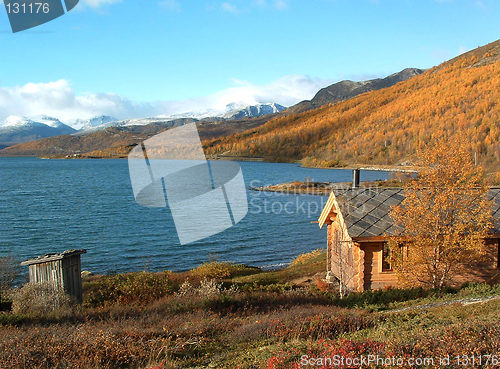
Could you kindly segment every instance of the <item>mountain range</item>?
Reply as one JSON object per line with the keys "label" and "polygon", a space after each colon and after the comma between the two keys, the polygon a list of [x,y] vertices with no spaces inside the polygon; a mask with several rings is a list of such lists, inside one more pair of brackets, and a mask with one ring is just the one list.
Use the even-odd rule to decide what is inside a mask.
{"label": "mountain range", "polygon": [[408,68],[382,79],[374,79],[366,81],[358,82],[347,80],[342,81],[329,86],[322,89],[316,94],[312,100],[308,101],[303,101],[288,109],[288,113],[299,113],[310,110],[315,109],[327,104],[340,102],[357,96],[364,93],[385,88],[390,87],[398,83],[409,79],[423,73],[425,70],[414,68]]}
{"label": "mountain range", "polygon": [[10,116],[0,123],[0,145],[9,146],[18,143],[27,142],[43,138],[71,134],[84,135],[106,129],[111,127],[134,126],[139,126],[154,123],[165,123],[173,122],[168,126],[175,126],[187,119],[191,119],[191,121],[197,121],[202,119],[225,120],[230,120],[259,117],[264,115],[275,114],[287,109],[283,106],[275,103],[257,104],[249,106],[241,103],[233,103],[227,105],[225,109],[217,110],[212,109],[201,111],[197,111],[167,116],[162,116],[145,118],[120,120],[110,116],[103,115],[84,120],[78,119],[71,126],[63,123],[56,118],[45,116],[41,116],[30,118],[15,116]]}
{"label": "mountain range", "polygon": [[[357,95],[372,90],[384,88],[398,82],[413,77],[422,71],[414,68],[404,70],[383,79],[378,79],[361,82],[343,81],[320,90],[311,101],[302,102],[293,107],[287,109],[283,106],[276,103],[255,104],[250,106],[240,103],[228,104],[224,109],[218,110],[211,109],[180,114],[147,118],[119,120],[112,117],[103,115],[86,120],[78,120],[73,124],[79,131],[61,133],[54,130],[41,134],[42,127],[37,127],[37,131],[31,131],[26,127],[17,132],[13,129],[4,135],[0,129],[0,147],[29,141],[43,137],[57,136],[63,134],[70,134],[78,136],[86,136],[115,127],[131,127],[149,125],[153,125],[152,131],[156,132],[156,128],[160,127],[164,129],[180,125],[189,122],[197,122],[202,131],[201,135],[206,138],[215,137],[219,134],[228,134],[241,132],[247,129],[262,125],[276,116],[283,116],[306,110],[310,110],[328,103],[334,103]],[[60,141],[74,142],[68,138],[57,138],[13,147],[0,153],[0,155],[71,155],[82,152],[82,148],[72,147]],[[92,152],[102,149],[102,142],[92,147],[85,145],[85,150]],[[59,150],[53,151],[45,149],[44,146],[53,147],[67,147],[63,152]],[[8,119],[29,120],[26,118],[14,117]],[[125,130],[132,133],[134,128]],[[88,142],[97,142],[89,138]],[[125,146],[130,143],[128,139]],[[58,144],[54,145],[55,140]],[[114,146],[123,146],[118,144]]]}

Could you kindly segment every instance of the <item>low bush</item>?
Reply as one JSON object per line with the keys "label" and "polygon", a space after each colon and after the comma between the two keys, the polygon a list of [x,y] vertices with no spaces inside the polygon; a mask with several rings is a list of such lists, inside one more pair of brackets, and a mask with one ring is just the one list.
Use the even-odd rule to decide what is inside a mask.
{"label": "low bush", "polygon": [[[380,342],[369,340],[362,342],[344,339],[340,339],[335,341],[325,340],[319,340],[308,344],[306,348],[293,348],[285,350],[281,350],[273,355],[267,362],[266,369],[301,369],[309,366],[323,369],[344,368],[356,368],[361,366],[353,366],[352,363],[346,365],[346,360],[357,358],[369,355],[379,355],[384,357],[385,349],[385,344]],[[335,363],[334,358],[345,359],[344,363]],[[368,366],[371,367],[379,367],[377,366]]]}
{"label": "low bush", "polygon": [[200,265],[196,268],[192,270],[192,274],[196,276],[201,278],[216,279],[226,279],[231,277],[232,265],[228,263],[224,262],[208,262]]}
{"label": "low bush", "polygon": [[131,273],[108,276],[104,276],[92,281],[84,283],[84,305],[88,307],[103,307],[117,304],[126,305],[134,304],[141,305],[145,305],[169,295],[173,294],[179,287],[178,283],[171,277],[171,273],[156,273],[138,272],[136,273]]}
{"label": "low bush", "polygon": [[65,308],[71,308],[74,304],[73,299],[65,293],[63,289],[52,283],[47,282],[45,283],[29,283],[18,289],[12,292],[12,310],[14,314],[46,314]]}
{"label": "low bush", "polygon": [[500,285],[494,285],[492,286],[486,283],[470,283],[465,285],[464,285],[458,293],[457,296],[465,298],[472,298],[488,296],[495,295],[500,295]]}
{"label": "low bush", "polygon": [[291,282],[281,283],[270,280],[271,281],[262,281],[265,283],[260,284],[256,282],[250,285],[244,285],[243,288],[246,291],[257,292],[255,291],[276,292],[278,293],[293,290],[297,286]]}
{"label": "low bush", "polygon": [[232,278],[238,276],[242,276],[256,274],[263,272],[260,268],[252,267],[240,264],[235,264],[228,262],[221,262],[213,261],[211,262],[207,262],[200,265],[196,268],[191,271],[192,275],[201,279],[211,279],[222,280]]}
{"label": "low bush", "polygon": [[361,293],[352,293],[342,299],[336,297],[333,301],[334,304],[338,306],[352,308],[369,308],[373,310],[383,310],[391,308],[393,303],[412,300],[429,296],[435,292],[431,290],[426,290],[420,287],[418,288],[405,289],[395,288],[390,288],[383,290],[368,290]]}
{"label": "low bush", "polygon": [[323,159],[323,160],[308,156],[299,161],[303,167],[309,167],[330,168],[338,168],[345,167],[346,165],[338,159],[332,160],[327,160]]}
{"label": "low bush", "polygon": [[234,285],[232,285],[228,288],[224,288],[222,282],[218,282],[212,279],[208,279],[204,278],[206,279],[201,280],[198,286],[194,286],[189,280],[186,280],[180,287],[177,293],[178,296],[188,297],[192,296],[197,295],[201,297],[208,298],[216,296],[223,294],[233,295],[238,292],[238,288]]}
{"label": "low bush", "polygon": [[295,266],[299,265],[304,264],[314,258],[326,252],[326,250],[324,249],[317,249],[308,253],[302,254],[295,258],[290,265],[291,266]]}
{"label": "low bush", "polygon": [[284,342],[293,340],[308,339],[318,340],[319,339],[335,339],[341,334],[355,331],[373,326],[374,323],[370,317],[364,313],[358,312],[352,312],[345,309],[321,306],[317,306],[310,304],[305,304],[301,306],[294,306],[287,309],[274,311],[259,317],[251,316],[254,320],[241,325],[230,334],[230,340],[243,341],[279,341]]}

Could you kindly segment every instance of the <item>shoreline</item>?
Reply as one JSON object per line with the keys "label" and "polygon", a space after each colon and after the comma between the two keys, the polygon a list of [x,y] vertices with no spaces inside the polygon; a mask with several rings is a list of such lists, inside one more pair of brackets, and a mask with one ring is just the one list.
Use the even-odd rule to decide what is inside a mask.
{"label": "shoreline", "polygon": [[[262,157],[236,156],[228,156],[206,155],[206,160],[222,160],[248,162],[257,162],[283,164],[295,164],[302,168],[313,169],[344,170],[350,170],[357,169],[365,171],[372,171],[410,173],[419,173],[415,166],[409,165],[374,165],[358,163],[360,164],[350,164],[343,166],[332,167],[312,166],[308,166],[301,164],[301,162],[297,160],[293,161],[267,161]],[[83,154],[61,155],[44,155],[40,156],[36,155],[3,155],[0,149],[0,158],[3,157],[7,158],[12,157],[27,157],[48,160],[53,159],[57,160],[78,159],[128,159],[128,156],[120,155],[107,157],[103,156],[94,156]]]}
{"label": "shoreline", "polygon": [[[329,196],[332,191],[337,190],[348,190],[352,188],[352,182],[303,182],[296,181],[292,182],[278,184],[254,187],[248,189],[252,191],[271,192],[288,194],[303,195]],[[361,182],[358,188],[362,189],[385,188],[402,188],[402,181],[387,180],[385,181],[369,181]]]}

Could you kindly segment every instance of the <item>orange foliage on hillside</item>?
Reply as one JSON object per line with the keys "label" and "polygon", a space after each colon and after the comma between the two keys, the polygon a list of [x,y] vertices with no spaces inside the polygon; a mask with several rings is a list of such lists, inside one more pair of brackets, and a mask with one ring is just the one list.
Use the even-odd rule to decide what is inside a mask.
{"label": "orange foliage on hillside", "polygon": [[499,172],[496,164],[500,159],[500,40],[433,68],[418,76],[389,88],[364,94],[346,101],[296,115],[279,117],[256,129],[238,134],[203,142],[209,155],[254,156],[276,161],[305,160],[330,163],[383,164],[393,165],[409,159],[423,143],[431,143],[440,138],[452,138],[457,136],[466,144],[472,155],[477,155],[478,161],[492,172]]}

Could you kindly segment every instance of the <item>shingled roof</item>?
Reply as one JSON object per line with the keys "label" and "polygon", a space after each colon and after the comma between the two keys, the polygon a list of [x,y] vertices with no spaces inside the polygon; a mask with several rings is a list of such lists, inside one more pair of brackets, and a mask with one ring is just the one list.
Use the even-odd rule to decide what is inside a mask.
{"label": "shingled roof", "polygon": [[489,200],[493,200],[493,207],[492,212],[493,210],[494,225],[493,230],[492,228],[491,233],[496,234],[500,234],[500,188],[490,188],[488,195],[489,196]]}
{"label": "shingled roof", "polygon": [[[389,214],[391,207],[398,205],[404,200],[404,190],[401,188],[356,188],[352,189],[333,190],[337,199],[347,227],[349,235],[354,238],[361,237],[377,237],[392,233],[396,228]],[[496,234],[500,234],[500,188],[490,188],[488,195],[489,199],[494,201],[493,210],[494,226],[490,233]]]}

